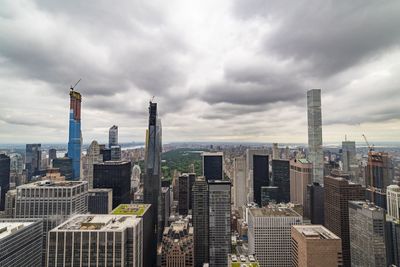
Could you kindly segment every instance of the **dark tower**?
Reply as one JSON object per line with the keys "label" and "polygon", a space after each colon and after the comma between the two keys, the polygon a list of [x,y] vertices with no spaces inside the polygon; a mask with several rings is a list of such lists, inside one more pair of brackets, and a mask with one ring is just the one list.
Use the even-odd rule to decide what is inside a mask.
{"label": "dark tower", "polygon": [[254,202],[256,203],[261,207],[262,203],[261,198],[261,188],[264,187],[269,186],[269,163],[268,159],[269,159],[268,155],[253,155],[253,182]]}
{"label": "dark tower", "polygon": [[0,198],[0,210],[4,211],[5,205],[5,196],[8,190],[9,190],[10,180],[10,159],[7,155],[3,154],[0,154],[0,189],[1,193]]}

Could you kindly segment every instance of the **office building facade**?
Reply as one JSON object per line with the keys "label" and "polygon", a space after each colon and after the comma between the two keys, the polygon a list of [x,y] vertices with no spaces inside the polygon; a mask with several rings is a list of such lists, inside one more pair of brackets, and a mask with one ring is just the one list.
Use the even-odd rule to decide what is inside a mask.
{"label": "office building facade", "polygon": [[25,168],[27,171],[27,180],[30,181],[34,175],[38,175],[41,168],[41,154],[42,156],[41,149],[41,144],[26,144],[25,163]]}
{"label": "office building facade", "polygon": [[27,266],[38,267],[42,266],[42,258],[43,226],[41,219],[0,219],[0,266]]}
{"label": "office building facade", "polygon": [[76,215],[49,232],[47,252],[47,266],[97,266],[101,267],[112,266],[126,266],[139,267],[143,266],[143,241],[142,237],[143,225],[142,219],[135,216],[121,215]]}
{"label": "office building facade", "polygon": [[350,176],[353,182],[357,177],[355,176],[358,175],[358,164],[356,156],[356,145],[355,141],[343,141],[342,144],[342,155],[343,171],[346,173],[350,174]]}
{"label": "office building facade", "polygon": [[231,250],[231,223],[230,219],[231,213],[231,185],[230,181],[214,180],[208,180],[208,187],[209,223],[209,263],[210,267],[227,266],[227,256]]}
{"label": "office building facade", "polygon": [[325,220],[325,227],[341,238],[342,244],[343,266],[347,267],[351,266],[350,247],[349,212],[349,201],[361,201],[365,199],[365,191],[361,185],[353,183],[342,177],[325,176],[324,180],[325,198],[325,208],[324,212]]}
{"label": "office building facade", "polygon": [[94,164],[93,185],[94,188],[111,188],[113,192],[113,208],[115,208],[121,204],[130,204],[130,190],[131,168],[131,162],[115,161],[108,161],[98,164]]}
{"label": "office building facade", "polygon": [[195,182],[192,189],[193,197],[193,216],[194,238],[195,267],[202,267],[204,263],[208,263],[209,257],[209,231],[208,233],[209,211],[208,186],[207,182],[203,176],[201,176],[196,178]]}
{"label": "office building facade", "polygon": [[312,163],[306,159],[295,159],[290,162],[290,201],[295,204],[299,204],[305,206],[306,195],[307,193],[307,185],[312,183]]}
{"label": "office building facade", "polygon": [[109,133],[109,148],[111,148],[113,146],[117,146],[118,144],[118,126],[114,125],[111,128],[110,126]]}
{"label": "office building facade", "polygon": [[0,211],[3,211],[5,208],[5,198],[6,194],[10,188],[10,157],[4,154],[0,154]]}
{"label": "office building facade", "polygon": [[291,266],[295,267],[308,266],[316,266],[333,267],[342,266],[342,254],[341,241],[339,237],[321,225],[293,225],[291,229]]}
{"label": "office building facade", "polygon": [[86,165],[84,169],[85,170],[85,174],[84,176],[86,181],[88,181],[89,187],[91,190],[93,187],[93,180],[94,164],[98,164],[102,162],[103,162],[103,158],[101,154],[100,153],[100,146],[96,140],[93,140],[87,150],[86,161]]}
{"label": "office building facade", "polygon": [[202,155],[202,162],[203,176],[208,180],[220,180],[224,179],[223,158],[223,152],[203,152]]}
{"label": "office building facade", "polygon": [[350,237],[351,265],[354,266],[387,266],[386,259],[385,232],[385,211],[381,208],[371,203],[363,201],[349,201],[349,215]]}
{"label": "office building facade", "polygon": [[307,185],[306,203],[304,207],[304,213],[303,215],[308,218],[309,218],[312,224],[319,224],[323,225],[324,223],[324,198],[325,192],[323,187],[317,183],[314,183]]}
{"label": "office building facade", "polygon": [[187,174],[182,174],[182,175],[178,177],[178,211],[179,215],[184,215],[182,216],[188,215],[189,211],[189,200],[190,196],[189,181],[189,175]]}
{"label": "office building facade", "polygon": [[267,155],[253,155],[253,201],[259,205],[260,207],[261,205],[261,189],[262,187],[269,186],[269,156]]}
{"label": "office building facade", "polygon": [[89,189],[88,192],[88,212],[92,214],[107,214],[111,213],[112,209],[113,192],[111,188],[98,188],[94,189]]}
{"label": "office building facade", "polygon": [[254,155],[267,156],[268,156],[268,152],[269,153],[267,149],[246,149],[246,183],[247,199],[247,203],[251,203],[254,202],[254,173]]}
{"label": "office building facade", "polygon": [[322,125],[321,102],[321,89],[313,89],[308,91],[307,90],[308,128],[308,141],[309,153],[308,158],[313,165],[313,182],[317,182],[322,185],[324,181],[323,176],[324,166],[322,134]]}
{"label": "office building facade", "polygon": [[234,172],[233,175],[233,183],[234,195],[233,199],[234,205],[237,208],[241,207],[247,203],[246,175],[246,162],[244,157],[235,157],[233,163]]}
{"label": "office building facade", "polygon": [[302,216],[289,208],[280,208],[276,206],[270,206],[272,207],[256,208],[250,208],[248,216],[248,243],[249,253],[255,255],[261,266],[290,266],[291,262],[291,225],[302,224]]}
{"label": "office building facade", "polygon": [[67,180],[73,180],[73,163],[71,158],[67,157],[62,157],[64,158],[59,158],[53,159],[52,163],[53,167],[59,169],[62,176],[63,175],[66,179]]}
{"label": "office building facade", "polygon": [[274,186],[278,187],[279,191],[279,198],[276,202],[282,202],[286,203],[290,202],[290,162],[287,160],[281,160],[275,159],[277,160],[272,160],[272,176],[273,186]]}
{"label": "office building facade", "polygon": [[70,94],[70,104],[69,127],[68,156],[72,161],[72,180],[79,180],[81,173],[80,174],[81,168],[82,141],[81,124],[81,104],[82,98],[80,93],[71,89]]}

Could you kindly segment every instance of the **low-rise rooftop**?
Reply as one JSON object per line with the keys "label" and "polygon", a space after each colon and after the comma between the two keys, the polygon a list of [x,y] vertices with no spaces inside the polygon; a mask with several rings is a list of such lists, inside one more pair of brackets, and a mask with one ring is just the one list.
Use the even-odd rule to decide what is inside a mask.
{"label": "low-rise rooftop", "polygon": [[41,180],[43,181],[39,181],[26,184],[18,186],[17,189],[20,188],[36,188],[55,187],[71,187],[78,186],[82,184],[87,183],[87,181],[57,181],[45,180]]}
{"label": "low-rise rooftop", "polygon": [[144,215],[146,211],[150,208],[151,204],[121,204],[115,208],[112,212],[111,214],[118,215],[135,215],[140,217]]}
{"label": "low-rise rooftop", "polygon": [[68,220],[64,223],[56,227],[51,231],[121,231],[125,229],[130,226],[134,226],[140,222],[141,218],[131,215],[102,215],[77,215]]}
{"label": "low-rise rooftop", "polygon": [[254,208],[250,208],[250,211],[253,216],[258,217],[302,217],[298,213],[293,210],[294,209],[284,207],[280,207],[276,206],[278,207],[272,207]]}
{"label": "low-rise rooftop", "polygon": [[33,224],[35,222],[1,222],[0,220],[0,240],[9,236],[15,233],[23,228]]}
{"label": "low-rise rooftop", "polygon": [[328,229],[321,225],[293,225],[292,227],[300,233],[301,233],[304,238],[307,239],[340,239],[339,237],[332,232],[328,230]]}
{"label": "low-rise rooftop", "polygon": [[230,267],[258,267],[260,266],[254,255],[244,255],[228,254],[228,262]]}

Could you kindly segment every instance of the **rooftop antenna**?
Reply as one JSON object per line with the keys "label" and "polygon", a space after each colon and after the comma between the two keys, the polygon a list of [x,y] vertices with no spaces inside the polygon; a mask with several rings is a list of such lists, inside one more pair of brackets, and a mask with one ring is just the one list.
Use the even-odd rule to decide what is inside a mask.
{"label": "rooftop antenna", "polygon": [[78,84],[81,80],[80,78],[75,84],[73,87],[71,84],[70,90],[73,91],[74,89]]}

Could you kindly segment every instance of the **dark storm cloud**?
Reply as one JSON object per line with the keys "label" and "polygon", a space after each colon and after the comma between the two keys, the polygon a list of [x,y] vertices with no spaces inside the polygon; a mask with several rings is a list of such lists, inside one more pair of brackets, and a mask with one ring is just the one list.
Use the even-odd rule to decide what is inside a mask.
{"label": "dark storm cloud", "polygon": [[305,1],[273,0],[268,1],[258,0],[236,0],[235,13],[241,19],[252,19],[258,16],[264,18],[267,23],[273,23],[276,27],[265,37],[264,46],[264,54],[272,53],[284,58],[293,58],[298,61],[303,61],[310,65],[307,71],[310,75],[320,77],[332,75],[358,64],[364,60],[370,59],[386,49],[399,45],[400,37],[400,1],[385,1],[363,0],[349,1],[345,0],[329,1],[309,0]]}

